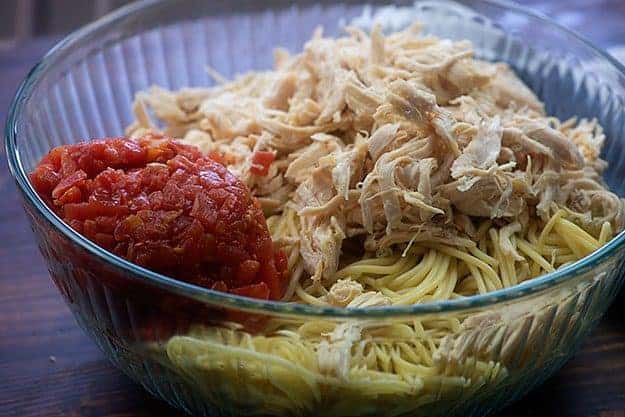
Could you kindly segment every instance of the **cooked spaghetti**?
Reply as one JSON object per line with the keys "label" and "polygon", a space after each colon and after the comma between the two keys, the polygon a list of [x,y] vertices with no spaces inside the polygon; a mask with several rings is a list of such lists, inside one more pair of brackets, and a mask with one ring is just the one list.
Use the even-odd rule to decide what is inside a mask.
{"label": "cooked spaghetti", "polygon": [[[282,301],[314,305],[359,308],[417,304],[466,297],[511,287],[576,261],[596,250],[624,227],[624,202],[605,187],[600,176],[606,164],[599,156],[604,136],[596,120],[559,120],[545,114],[542,104],[505,64],[476,60],[470,43],[419,36],[418,25],[385,37],[377,26],[370,35],[351,27],[344,38],[324,38],[319,29],[298,56],[277,49],[273,71],[249,73],[229,82],[215,74],[220,86],[170,92],[157,87],[137,95],[134,107],[136,119],[127,133],[135,138],[154,131],[179,138],[220,159],[251,189],[263,208],[273,240],[287,252],[290,280]],[[503,353],[450,355],[455,336],[474,326],[479,317],[450,318],[351,324],[317,320],[303,322],[270,319],[260,334],[251,334],[232,322],[197,329],[167,342],[167,357],[183,374],[200,381],[224,378],[238,381],[216,394],[207,387],[206,394],[238,403],[242,412],[302,414],[324,401],[328,415],[349,415],[356,395],[364,402],[359,414],[375,414],[376,410],[401,414],[448,395],[466,395],[486,383],[496,383],[505,378],[512,363],[505,363]]]}

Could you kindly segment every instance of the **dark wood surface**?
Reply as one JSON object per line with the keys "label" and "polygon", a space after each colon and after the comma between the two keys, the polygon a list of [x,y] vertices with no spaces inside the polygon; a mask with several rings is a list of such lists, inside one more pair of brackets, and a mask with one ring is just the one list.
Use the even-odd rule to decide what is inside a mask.
{"label": "dark wood surface", "polygon": [[[18,194],[7,170],[5,157],[1,154],[0,161],[0,417],[45,416],[131,417],[138,416],[179,416],[183,415],[145,392],[119,371],[111,366],[92,342],[80,331],[49,278],[22,210]],[[625,296],[621,295],[598,327],[571,361],[556,375],[523,399],[504,410],[500,415],[509,417],[548,416],[625,417]],[[0,52],[0,121],[4,121],[7,107],[18,83],[34,63],[53,43],[53,38],[30,42],[22,47]]]}

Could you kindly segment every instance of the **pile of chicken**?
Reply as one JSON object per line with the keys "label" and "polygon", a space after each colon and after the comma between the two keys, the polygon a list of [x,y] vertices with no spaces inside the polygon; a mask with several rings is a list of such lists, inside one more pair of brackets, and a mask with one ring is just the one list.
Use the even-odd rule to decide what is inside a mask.
{"label": "pile of chicken", "polygon": [[291,55],[284,50],[276,50],[274,71],[248,73],[230,82],[218,77],[218,87],[170,92],[157,87],[137,95],[134,107],[136,118],[128,133],[139,137],[149,131],[159,131],[199,147],[203,152],[219,154],[231,170],[248,185],[268,215],[279,213],[288,206],[297,210],[300,225],[299,250],[305,269],[315,282],[332,284],[345,239],[361,242],[363,251],[380,252],[411,242],[427,241],[459,246],[474,245],[476,219],[487,218],[518,231],[528,226],[531,219],[547,220],[557,208],[566,208],[586,230],[597,230],[607,220],[618,232],[624,224],[624,202],[604,186],[600,175],[606,164],[599,157],[604,135],[595,120],[562,121],[546,116],[542,104],[505,64],[477,60],[468,41],[455,42],[420,35],[417,25],[386,37],[378,27],[369,34],[351,27],[343,38],[326,38],[318,29],[301,54]]}

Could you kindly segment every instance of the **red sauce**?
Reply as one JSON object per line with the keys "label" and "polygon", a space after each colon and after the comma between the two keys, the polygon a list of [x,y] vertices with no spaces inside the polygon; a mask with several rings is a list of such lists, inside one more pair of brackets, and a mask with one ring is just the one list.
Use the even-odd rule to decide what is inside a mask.
{"label": "red sauce", "polygon": [[104,139],[57,147],[45,156],[30,176],[33,186],[49,206],[74,229],[102,247],[136,264],[183,281],[209,288],[262,299],[279,299],[283,294],[285,286],[286,258],[282,252],[274,250],[262,211],[246,186],[215,159],[203,157],[197,149],[160,136],[149,136],[136,140],[121,138]]}

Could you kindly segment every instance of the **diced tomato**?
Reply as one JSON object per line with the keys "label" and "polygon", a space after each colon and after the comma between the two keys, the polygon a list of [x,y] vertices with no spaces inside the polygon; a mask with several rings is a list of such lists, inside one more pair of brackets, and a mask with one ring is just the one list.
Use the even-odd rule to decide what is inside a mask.
{"label": "diced tomato", "polygon": [[41,163],[30,175],[30,180],[33,186],[38,192],[44,196],[51,192],[61,180],[61,174],[55,171],[55,166],[51,163]]}
{"label": "diced tomato", "polygon": [[276,268],[280,271],[286,271],[288,264],[288,260],[287,256],[285,252],[281,250],[279,250],[275,252],[275,262]]}
{"label": "diced tomato", "polygon": [[82,197],[82,192],[78,186],[73,186],[67,190],[60,196],[55,200],[55,204],[62,205],[72,203],[77,203],[81,201]]}
{"label": "diced tomato", "polygon": [[212,289],[217,291],[226,292],[228,291],[228,288],[225,282],[220,280],[213,283],[210,287]]}
{"label": "diced tomato", "polygon": [[[74,229],[99,245],[141,266],[190,283],[235,294],[264,299],[278,299],[283,295],[286,283],[287,256],[275,250],[260,206],[243,183],[218,162],[218,154],[203,158],[198,149],[161,136],[151,135],[137,140],[114,138],[63,146],[52,150],[30,176],[33,185],[49,206]],[[259,175],[266,175],[274,156],[270,151],[254,153],[253,162]]]}
{"label": "diced tomato", "polygon": [[208,158],[212,159],[217,162],[223,165],[226,163],[224,155],[221,152],[217,151],[212,151],[208,153]]}
{"label": "diced tomato", "polygon": [[237,273],[237,282],[242,284],[246,284],[252,282],[257,275],[260,268],[260,262],[250,259],[244,261],[239,265]]}
{"label": "diced tomato", "polygon": [[252,298],[263,299],[268,300],[270,292],[268,285],[264,282],[262,282],[257,284],[253,284],[246,286],[232,289],[230,292],[236,295],[251,297]]}
{"label": "diced tomato", "polygon": [[69,189],[84,182],[87,177],[86,173],[82,170],[78,170],[63,178],[53,190],[52,193],[52,198],[57,199],[65,193]]}
{"label": "diced tomato", "polygon": [[128,208],[124,206],[120,206],[111,202],[91,201],[93,202],[75,203],[66,204],[63,206],[64,212],[64,217],[68,219],[84,220],[91,219],[101,216],[114,216],[123,215],[128,213]]}
{"label": "diced tomato", "polygon": [[254,175],[259,176],[264,176],[268,175],[269,168],[271,164],[275,159],[275,155],[273,152],[265,151],[257,151],[253,153],[251,160],[252,164],[250,168],[250,172]]}

